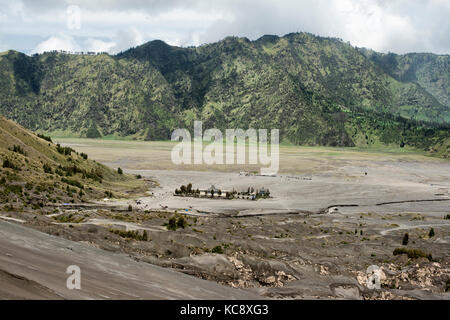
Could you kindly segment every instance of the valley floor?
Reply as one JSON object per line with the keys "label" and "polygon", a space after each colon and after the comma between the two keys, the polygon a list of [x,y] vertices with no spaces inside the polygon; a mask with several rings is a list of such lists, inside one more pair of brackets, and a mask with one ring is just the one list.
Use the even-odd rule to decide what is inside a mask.
{"label": "valley floor", "polygon": [[[10,286],[16,285],[9,274],[16,274],[40,286],[34,296],[51,297],[56,292],[60,297],[131,298],[135,297],[166,298],[202,298],[201,290],[214,291],[218,298],[240,298],[243,293],[263,298],[370,299],[450,299],[450,220],[445,219],[450,213],[450,162],[407,152],[381,152],[325,148],[281,147],[280,172],[276,177],[239,175],[241,171],[255,171],[256,167],[234,166],[175,166],[170,160],[171,142],[110,141],[81,139],[60,139],[60,143],[68,145],[98,161],[156,182],[157,186],[148,192],[148,196],[133,200],[107,199],[82,206],[58,206],[35,212],[3,212],[0,218],[11,220],[0,224],[3,239],[10,239],[17,232],[16,240],[1,240],[0,277],[9,279]],[[224,190],[245,190],[249,187],[270,189],[271,198],[257,201],[174,197],[174,189],[189,183],[200,189],[213,185]],[[98,279],[114,274],[117,288],[106,288],[102,281],[86,277],[86,291],[74,296],[60,287],[65,285],[63,265],[73,263],[91,272],[102,272]],[[27,250],[43,250],[37,246],[56,245],[54,238],[35,231],[24,237],[24,226],[67,239],[48,261],[56,260],[54,273],[63,273],[54,279],[42,272],[48,266],[26,254],[16,258],[7,249],[18,245],[17,254]],[[381,290],[367,289],[367,268],[372,264],[381,268]],[[418,249],[425,257],[393,255],[395,248]],[[111,295],[106,292],[124,286],[128,295]],[[167,230],[170,217],[180,221],[176,230]],[[198,295],[183,289],[184,284],[200,288]],[[159,273],[158,279],[174,289],[162,288],[153,277]],[[108,260],[109,268],[100,271],[93,269]],[[409,244],[401,245],[405,232],[409,234]],[[90,263],[85,260],[91,251],[96,257]],[[168,282],[169,275],[183,280]],[[126,284],[121,281],[128,278],[136,279]],[[145,230],[148,239],[139,238]],[[137,274],[136,267],[147,271]],[[164,270],[169,268],[179,272]]]}

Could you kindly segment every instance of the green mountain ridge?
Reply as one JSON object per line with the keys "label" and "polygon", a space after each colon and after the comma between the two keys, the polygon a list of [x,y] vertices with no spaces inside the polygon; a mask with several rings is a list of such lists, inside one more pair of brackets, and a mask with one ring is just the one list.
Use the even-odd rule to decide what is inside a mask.
{"label": "green mountain ridge", "polygon": [[253,42],[245,38],[228,37],[218,42],[195,47],[184,48],[171,46],[158,39],[113,56],[107,54],[79,55],[56,52],[45,53],[30,57],[14,51],[0,53],[0,113],[31,129],[46,132],[64,131],[93,138],[102,135],[126,136],[148,140],[168,139],[173,130],[180,127],[192,129],[194,120],[202,120],[205,128],[280,128],[281,140],[296,144],[342,146],[361,146],[381,144],[405,144],[422,149],[448,153],[450,110],[448,103],[449,57],[426,54],[385,55],[354,47],[338,39],[318,37],[307,33],[292,33],[282,37],[266,35]]}

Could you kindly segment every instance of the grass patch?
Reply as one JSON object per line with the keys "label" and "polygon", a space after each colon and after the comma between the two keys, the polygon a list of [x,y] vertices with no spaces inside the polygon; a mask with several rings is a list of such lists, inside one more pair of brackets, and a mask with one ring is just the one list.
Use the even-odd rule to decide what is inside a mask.
{"label": "grass patch", "polygon": [[124,238],[133,239],[139,241],[148,241],[148,235],[146,230],[141,234],[139,231],[135,230],[123,231],[121,230],[111,229],[110,232],[118,235]]}

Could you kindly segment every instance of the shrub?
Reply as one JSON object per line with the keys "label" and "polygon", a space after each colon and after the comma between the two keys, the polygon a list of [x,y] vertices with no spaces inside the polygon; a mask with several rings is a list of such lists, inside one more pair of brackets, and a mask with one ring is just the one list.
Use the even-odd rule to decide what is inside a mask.
{"label": "shrub", "polygon": [[4,159],[3,164],[3,168],[9,168],[15,170],[20,170],[20,168],[11,161],[8,159]]}
{"label": "shrub", "polygon": [[126,231],[118,230],[110,230],[110,232],[118,235],[124,238],[129,238],[134,239],[140,241],[146,241],[148,240],[148,236],[146,231],[144,230],[143,234],[140,234],[139,231],[135,230]]}
{"label": "shrub", "polygon": [[215,246],[211,251],[212,253],[223,254],[224,252],[222,246],[218,245],[219,246]]}
{"label": "shrub", "polygon": [[134,177],[136,177],[136,179],[142,179],[142,175],[138,174]]}
{"label": "shrub", "polygon": [[168,230],[176,231],[177,227],[176,217],[175,219],[175,217],[171,217],[169,220],[167,225],[166,225]]}
{"label": "shrub", "polygon": [[6,196],[11,193],[13,193],[19,196],[22,194],[22,186],[18,185],[6,185],[4,189],[4,193]]}
{"label": "shrub", "polygon": [[426,253],[421,250],[417,249],[416,249],[397,248],[393,251],[393,255],[396,255],[407,254],[408,258],[412,259],[416,259],[422,257],[426,258],[431,261],[432,260],[432,256],[430,253]]}
{"label": "shrub", "polygon": [[102,137],[102,136],[98,129],[94,126],[90,128],[89,128],[86,133],[86,137],[88,138],[92,138],[93,139]]}
{"label": "shrub", "polygon": [[131,212],[133,209],[131,204],[130,203],[127,210]]}
{"label": "shrub", "polygon": [[84,188],[82,184],[79,181],[75,180],[65,179],[67,178],[62,178],[61,181],[69,185],[71,185],[79,188],[82,189]]}
{"label": "shrub", "polygon": [[43,166],[44,171],[45,173],[49,173],[49,174],[53,173],[51,166],[49,164],[45,163]]}
{"label": "shrub", "polygon": [[122,175],[123,174],[123,170],[119,167],[117,170],[118,174]]}
{"label": "shrub", "polygon": [[88,158],[88,155],[84,153],[81,153],[80,156],[85,160],[89,159]]}
{"label": "shrub", "polygon": [[408,244],[409,240],[409,234],[407,233],[405,233],[402,241],[402,245],[406,246]]}

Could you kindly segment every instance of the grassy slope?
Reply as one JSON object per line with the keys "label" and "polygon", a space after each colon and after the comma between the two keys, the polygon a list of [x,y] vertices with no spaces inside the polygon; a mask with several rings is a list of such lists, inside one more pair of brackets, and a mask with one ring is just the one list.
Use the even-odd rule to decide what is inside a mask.
{"label": "grassy slope", "polygon": [[[112,192],[115,197],[124,197],[133,192],[143,192],[145,188],[144,182],[127,175],[120,175],[115,171],[94,161],[85,159],[79,154],[73,151],[69,156],[59,153],[55,144],[40,138],[31,132],[4,117],[0,117],[0,157],[2,165],[6,159],[16,168],[0,168],[0,191],[1,203],[21,204],[34,206],[52,203],[73,202],[86,201],[90,199],[102,198],[106,196],[106,191]],[[80,172],[68,175],[64,168],[75,167],[87,174]],[[25,152],[21,153],[12,151],[14,146],[18,146]],[[51,173],[44,171],[44,163],[51,168]],[[62,175],[55,173],[59,171]]]}

